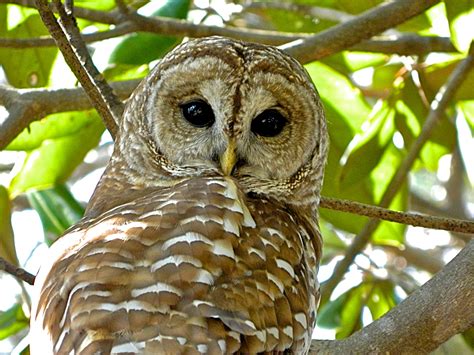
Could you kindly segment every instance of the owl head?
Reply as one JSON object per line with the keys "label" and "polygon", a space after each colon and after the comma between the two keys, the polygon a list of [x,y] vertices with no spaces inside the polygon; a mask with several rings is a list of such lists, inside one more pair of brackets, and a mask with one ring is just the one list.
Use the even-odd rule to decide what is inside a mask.
{"label": "owl head", "polygon": [[[117,196],[121,196],[120,189],[139,194],[153,188],[170,186],[183,179],[202,176],[227,176],[235,179],[244,193],[262,195],[292,204],[313,206],[318,203],[328,146],[326,124],[321,101],[307,72],[297,61],[277,48],[258,44],[241,42],[219,36],[187,41],[166,55],[135,90],[127,104],[111,160],[97,190],[104,186],[117,190]],[[88,209],[96,212],[117,201],[100,201],[96,192]]]}

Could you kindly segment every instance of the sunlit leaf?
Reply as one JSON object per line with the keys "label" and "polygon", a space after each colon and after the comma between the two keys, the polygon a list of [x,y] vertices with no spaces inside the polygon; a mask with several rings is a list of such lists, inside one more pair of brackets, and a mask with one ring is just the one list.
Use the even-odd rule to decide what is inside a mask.
{"label": "sunlit leaf", "polygon": [[76,134],[87,127],[88,127],[98,122],[98,115],[93,111],[69,112],[49,115],[47,118],[34,122],[11,142],[7,147],[6,150],[29,151],[38,148],[47,140],[53,140],[59,138]]}
{"label": "sunlit leaf", "polygon": [[60,184],[51,188],[42,190],[26,192],[28,199],[32,207],[37,211],[42,223],[47,243],[50,244],[69,227],[76,222],[83,216],[84,210],[73,196],[65,185]]}
{"label": "sunlit leaf", "polygon": [[395,112],[393,108],[385,101],[373,109],[373,113],[368,119],[364,125],[363,131],[355,136],[349,145],[344,155],[344,162],[339,177],[341,189],[343,189],[347,186],[352,186],[359,181],[366,179],[374,168],[378,165],[386,147],[390,142],[394,132],[394,127],[393,120]]}
{"label": "sunlit leaf", "polygon": [[2,312],[0,310],[0,341],[14,334],[28,326],[29,322],[24,313],[20,304],[16,304],[6,311]]}
{"label": "sunlit leaf", "polygon": [[340,72],[344,74],[350,74],[356,71],[366,68],[374,66],[378,66],[386,63],[390,58],[388,55],[379,53],[360,52],[348,51],[344,51],[330,56],[323,59],[322,62],[330,66]]}
{"label": "sunlit leaf", "polygon": [[448,20],[451,34],[451,39],[453,43],[460,52],[467,53],[474,38],[473,24],[474,22],[474,2],[471,0],[444,0]]}
{"label": "sunlit leaf", "polygon": [[394,294],[394,285],[391,281],[387,280],[381,281],[376,281],[370,295],[367,299],[367,306],[371,313],[373,320],[375,320],[381,317],[391,309],[396,306],[396,300]]}
{"label": "sunlit leaf", "polygon": [[98,144],[101,135],[104,129],[102,122],[96,114],[95,119],[90,121],[75,133],[58,137],[45,139],[38,148],[29,151],[27,156],[21,168],[18,173],[13,179],[10,186],[10,191],[13,196],[31,189],[44,189],[66,181],[73,171],[82,161],[87,152]]}
{"label": "sunlit leaf", "polygon": [[462,113],[469,125],[473,135],[474,133],[474,100],[470,100],[472,101],[462,101],[458,102],[458,105]]}
{"label": "sunlit leaf", "polygon": [[[53,63],[57,54],[57,49],[52,47],[20,49],[12,48],[0,47],[0,66],[2,66],[9,84],[15,87],[21,88],[45,86],[48,82],[49,77]],[[0,32],[1,37],[12,39],[27,38],[43,36],[49,34],[44,26],[40,17],[38,14],[32,15],[30,10],[22,7],[19,10],[21,19],[15,27],[5,32]]]}

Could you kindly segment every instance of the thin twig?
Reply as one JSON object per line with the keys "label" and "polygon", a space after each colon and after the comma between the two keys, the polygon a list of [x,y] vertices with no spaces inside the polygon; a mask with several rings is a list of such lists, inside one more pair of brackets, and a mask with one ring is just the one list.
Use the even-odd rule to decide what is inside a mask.
{"label": "thin twig", "polygon": [[[106,86],[98,88],[103,80],[100,74],[96,74],[91,77],[81,62],[81,58],[87,58],[88,54],[86,55],[81,49],[78,54],[71,46],[70,40],[57,21],[46,0],[36,0],[36,4],[41,17],[44,23],[51,35],[55,40],[67,63],[86,91],[110,132],[113,138],[117,132],[117,123],[121,117],[118,114],[123,107],[117,103],[120,101],[117,99],[108,100],[109,94],[114,96],[111,89]],[[80,40],[71,39],[76,45]],[[61,19],[70,24],[66,17]],[[64,11],[63,16],[67,16]]]}
{"label": "thin twig", "polygon": [[[444,113],[455,93],[467,76],[474,64],[473,45],[468,56],[460,63],[452,73],[443,87],[438,92],[431,105],[431,109],[423,126],[421,133],[411,147],[407,155],[391,180],[380,202],[380,207],[388,207],[405,181],[408,174],[413,164],[419,155],[422,148],[429,138],[433,129],[441,118],[443,117]],[[346,252],[345,256],[336,266],[332,277],[322,285],[322,302],[327,301],[334,289],[339,283],[359,252],[364,249],[370,240],[372,234],[380,223],[378,219],[371,219],[364,227],[362,231],[356,236]]]}
{"label": "thin twig", "polygon": [[333,198],[321,197],[320,207],[379,219],[413,226],[444,230],[463,233],[474,233],[474,222],[466,220],[435,216],[432,216],[415,213],[399,212],[380,207],[347,200]]}
{"label": "thin twig", "polygon": [[12,275],[17,278],[24,281],[29,284],[32,285],[34,284],[35,276],[31,274],[27,271],[12,264],[1,257],[0,258],[0,270]]}

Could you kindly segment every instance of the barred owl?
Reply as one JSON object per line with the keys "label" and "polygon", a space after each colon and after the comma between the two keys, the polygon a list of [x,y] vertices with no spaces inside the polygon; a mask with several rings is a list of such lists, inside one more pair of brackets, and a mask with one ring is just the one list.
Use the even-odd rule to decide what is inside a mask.
{"label": "barred owl", "polygon": [[35,354],[205,353],[308,352],[319,300],[319,287],[316,276],[322,247],[317,211],[328,145],[325,119],[319,97],[307,73],[298,62],[276,48],[216,37],[187,41],[165,56],[138,87],[128,101],[110,161],[92,197],[83,219],[53,245],[36,279],[31,329],[31,349]]}

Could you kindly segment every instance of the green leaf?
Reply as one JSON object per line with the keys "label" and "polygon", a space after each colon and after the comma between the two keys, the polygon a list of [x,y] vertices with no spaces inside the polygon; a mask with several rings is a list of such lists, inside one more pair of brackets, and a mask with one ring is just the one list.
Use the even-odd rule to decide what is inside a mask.
{"label": "green leaf", "polygon": [[[21,88],[46,86],[48,82],[51,69],[57,54],[57,48],[51,47],[22,49],[8,48],[0,48],[0,65],[2,66],[9,84],[15,87]],[[32,15],[30,9],[19,8],[20,19],[18,24],[10,30],[0,32],[1,37],[12,39],[27,38],[43,36],[49,34],[44,26],[40,17],[38,14]],[[8,13],[18,10],[8,7]]]}
{"label": "green leaf", "polygon": [[363,283],[349,290],[346,302],[341,310],[341,319],[340,326],[337,330],[336,335],[336,339],[342,339],[347,337],[356,331],[362,328],[362,312],[373,285]]}
{"label": "green leaf", "polygon": [[15,334],[19,331],[27,327],[29,322],[24,313],[20,304],[16,304],[6,311],[0,313],[0,340],[6,339],[6,338]]}
{"label": "green leaf", "polygon": [[0,257],[15,265],[18,265],[18,261],[14,241],[14,236],[12,227],[11,222],[11,204],[9,196],[8,191],[3,185],[0,185]]}
{"label": "green leaf", "polygon": [[343,164],[339,177],[341,189],[344,189],[346,186],[351,187],[358,182],[367,178],[373,170],[379,163],[382,156],[394,133],[394,127],[393,120],[395,113],[394,109],[385,100],[381,104],[374,108],[374,112],[368,119],[365,125],[364,130],[355,136],[349,145],[345,154],[346,160]]}
{"label": "green leaf", "polygon": [[317,318],[317,322],[318,326],[324,328],[328,329],[332,329],[337,328],[341,326],[341,315],[350,293],[344,293],[332,301],[327,302],[326,304],[322,306],[320,310]]}
{"label": "green leaf", "polygon": [[380,318],[397,304],[394,293],[394,289],[395,285],[391,281],[387,280],[381,281],[375,281],[375,285],[370,295],[367,300],[367,306],[371,313],[373,320]]}
{"label": "green leaf", "polygon": [[76,200],[65,185],[60,184],[49,189],[27,192],[27,197],[31,205],[38,213],[42,222],[46,238],[46,242],[50,245],[68,228],[83,216],[84,210],[80,204]]}
{"label": "green leaf", "polygon": [[[180,42],[182,37],[155,35],[151,33],[133,33],[124,37],[112,52],[109,59],[109,63],[137,65],[144,64],[162,57],[165,54],[173,47]],[[190,0],[169,0],[165,1],[159,1],[151,2],[141,8],[138,12],[143,15],[152,16],[157,16],[181,19],[185,19],[189,10]]]}
{"label": "green leaf", "polygon": [[25,151],[29,151],[40,147],[46,141],[74,135],[79,133],[88,127],[97,123],[98,117],[94,111],[76,111],[49,115],[49,116],[44,119],[31,123],[29,127],[23,131],[7,146],[6,150]]}
{"label": "green leaf", "polygon": [[323,59],[322,62],[330,66],[343,74],[351,74],[356,71],[373,66],[378,66],[386,63],[390,58],[388,55],[379,53],[362,52],[344,51],[339,53],[332,55]]}
{"label": "green leaf", "polygon": [[446,12],[449,23],[449,26],[451,34],[451,39],[456,48],[461,52],[467,54],[474,37],[473,25],[474,21],[474,2],[471,0],[444,0],[446,8]]}
{"label": "green leaf", "polygon": [[[457,57],[457,59],[434,64],[426,68],[425,74],[420,77],[422,83],[425,91],[431,94],[427,99],[432,100],[434,95],[438,92],[442,85],[444,85],[454,69],[459,63],[461,59]],[[474,100],[474,90],[471,89],[474,87],[474,71],[470,70],[463,82],[456,90],[454,100]]]}
{"label": "green leaf", "polygon": [[[358,88],[354,86],[348,78],[327,65],[316,62],[305,66],[317,88],[324,104],[328,125],[328,129],[331,142],[325,176],[332,178],[326,178],[324,182],[323,191],[324,196],[336,197],[355,200],[367,203],[373,203],[371,183],[368,179],[357,183],[350,189],[342,191],[339,185],[339,180],[335,178],[340,175],[341,166],[340,160],[348,145],[365,120],[369,116],[371,109]],[[348,231],[355,233],[361,228],[367,218],[345,213],[323,209],[321,212],[321,216],[336,227]]]}
{"label": "green leaf", "polygon": [[17,174],[13,179],[10,186],[10,193],[14,196],[32,189],[44,189],[66,181],[73,171],[82,161],[87,152],[98,144],[104,127],[96,113],[86,112],[78,112],[77,115],[94,115],[95,119],[91,120],[86,120],[87,122],[81,129],[72,134],[51,138],[44,139],[39,147],[28,152],[21,168]]}
{"label": "green leaf", "polygon": [[403,65],[399,63],[393,63],[381,66],[378,66],[374,68],[373,78],[372,89],[377,90],[391,90],[394,86],[395,79],[399,76],[400,71],[403,67]]}

